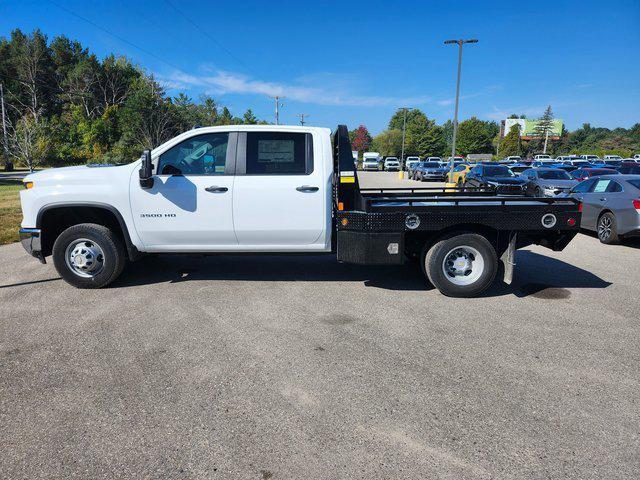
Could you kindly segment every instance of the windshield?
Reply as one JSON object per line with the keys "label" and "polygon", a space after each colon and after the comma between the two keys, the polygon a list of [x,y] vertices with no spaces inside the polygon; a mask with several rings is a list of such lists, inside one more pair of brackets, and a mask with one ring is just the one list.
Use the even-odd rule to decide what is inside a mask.
{"label": "windshield", "polygon": [[571,178],[567,172],[563,170],[550,170],[548,171],[540,171],[538,175],[540,179],[551,180],[570,180]]}
{"label": "windshield", "polygon": [[440,164],[436,162],[424,162],[423,165],[424,167],[431,168],[439,168],[440,166]]}
{"label": "windshield", "polygon": [[502,177],[514,177],[515,175],[508,167],[500,166],[485,166],[483,173],[485,176]]}

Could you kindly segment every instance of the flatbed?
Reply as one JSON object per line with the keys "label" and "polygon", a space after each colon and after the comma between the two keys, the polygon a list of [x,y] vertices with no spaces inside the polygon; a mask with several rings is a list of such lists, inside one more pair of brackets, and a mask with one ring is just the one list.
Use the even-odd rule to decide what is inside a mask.
{"label": "flatbed", "polygon": [[[441,187],[360,188],[356,172],[350,171],[343,150],[350,152],[346,129],[339,127],[334,136],[334,158],[336,169],[336,193],[335,214],[337,234],[336,247],[339,261],[358,264],[402,264],[408,261],[419,261],[430,281],[443,293],[454,296],[469,296],[478,294],[490,284],[499,270],[504,273],[504,280],[512,281],[515,264],[515,250],[531,244],[538,244],[557,251],[562,250],[580,230],[581,203],[572,198],[537,198],[520,195],[499,195],[486,189]],[[483,271],[473,282],[466,279],[477,277],[473,273],[474,258],[484,253]],[[487,268],[492,272],[483,278]]]}

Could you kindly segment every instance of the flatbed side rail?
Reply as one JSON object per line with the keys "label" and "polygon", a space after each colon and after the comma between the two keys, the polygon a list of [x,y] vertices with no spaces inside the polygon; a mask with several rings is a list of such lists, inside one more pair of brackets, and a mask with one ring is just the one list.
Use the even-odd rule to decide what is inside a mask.
{"label": "flatbed side rail", "polygon": [[417,192],[439,192],[451,194],[457,194],[461,192],[465,192],[482,193],[486,195],[496,194],[496,191],[489,190],[485,187],[382,187],[380,188],[372,187],[360,188],[361,193],[373,193],[396,192],[408,192],[412,193]]}
{"label": "flatbed side rail", "polygon": [[419,208],[448,207],[488,207],[497,206],[502,207],[518,205],[533,206],[543,204],[550,206],[573,206],[577,208],[580,202],[572,197],[555,198],[497,195],[482,196],[478,195],[461,195],[439,195],[435,196],[417,195],[398,195],[376,196],[371,197],[363,196],[363,211],[384,210],[407,210]]}

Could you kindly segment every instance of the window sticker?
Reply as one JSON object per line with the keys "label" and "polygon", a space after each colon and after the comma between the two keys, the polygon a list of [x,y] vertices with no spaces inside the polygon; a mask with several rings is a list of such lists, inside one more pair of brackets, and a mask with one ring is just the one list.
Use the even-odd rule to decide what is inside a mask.
{"label": "window sticker", "polygon": [[270,163],[293,163],[295,159],[294,151],[295,153],[294,140],[258,140],[258,162],[263,163],[267,162]]}
{"label": "window sticker", "polygon": [[596,193],[601,193],[605,192],[610,182],[611,181],[606,179],[604,180],[599,180],[595,187],[593,192]]}

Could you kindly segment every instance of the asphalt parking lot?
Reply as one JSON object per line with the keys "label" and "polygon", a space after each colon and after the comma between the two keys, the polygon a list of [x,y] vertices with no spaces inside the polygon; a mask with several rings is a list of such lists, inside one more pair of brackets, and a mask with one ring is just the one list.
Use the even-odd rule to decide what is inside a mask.
{"label": "asphalt parking lot", "polygon": [[[212,478],[301,479],[386,478],[630,479],[640,477],[640,299],[640,243],[605,247],[592,236],[581,234],[561,253],[533,246],[518,252],[515,284],[498,284],[479,299],[450,299],[428,286],[417,267],[359,267],[337,264],[332,256],[239,256],[147,258],[131,266],[112,288],[96,291],[76,290],[61,281],[50,263],[44,266],[26,255],[19,244],[0,247],[0,476],[6,478]],[[362,186],[396,184],[397,174],[373,172],[361,175]]]}

